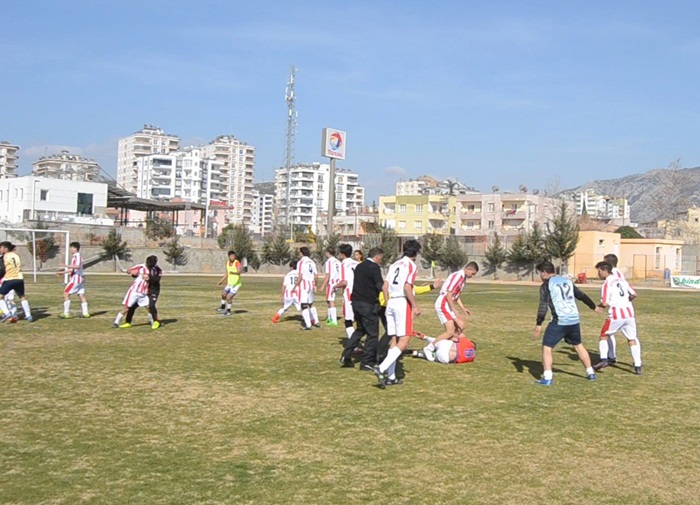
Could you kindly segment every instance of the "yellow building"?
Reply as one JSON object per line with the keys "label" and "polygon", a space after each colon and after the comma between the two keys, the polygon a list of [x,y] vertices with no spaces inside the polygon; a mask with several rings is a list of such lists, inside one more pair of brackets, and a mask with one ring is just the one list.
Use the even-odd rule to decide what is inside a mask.
{"label": "yellow building", "polygon": [[399,237],[420,237],[426,234],[433,234],[448,235],[454,232],[455,220],[455,196],[429,195],[393,195],[389,196],[380,196],[379,207],[379,223],[395,230]]}
{"label": "yellow building", "polygon": [[[568,272],[575,276],[581,273],[585,273],[590,278],[597,278],[597,273],[595,266],[597,263],[603,261],[605,254],[614,254],[620,257],[621,245],[621,235],[617,233],[600,231],[579,231],[579,241],[575,253],[568,261]],[[626,277],[628,274],[619,262],[618,267]]]}
{"label": "yellow building", "polygon": [[622,239],[620,247],[619,266],[625,275],[634,279],[647,279],[652,278],[663,279],[665,269],[669,269],[672,274],[681,272],[683,240],[644,238],[638,239]]}

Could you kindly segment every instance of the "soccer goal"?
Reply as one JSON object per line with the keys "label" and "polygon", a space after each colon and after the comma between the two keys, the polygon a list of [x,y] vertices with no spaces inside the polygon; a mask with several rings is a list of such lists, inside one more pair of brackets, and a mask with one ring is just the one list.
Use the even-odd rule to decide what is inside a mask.
{"label": "soccer goal", "polygon": [[[8,241],[17,246],[25,246],[32,259],[32,266],[33,282],[36,283],[39,266],[50,259],[59,256],[63,253],[63,264],[69,264],[70,260],[69,243],[70,245],[70,232],[67,230],[59,230],[35,228],[0,228],[0,242],[4,241]],[[64,282],[67,282],[68,274],[64,274]],[[48,271],[54,272],[58,270],[53,268]],[[27,271],[26,266],[23,271]]]}

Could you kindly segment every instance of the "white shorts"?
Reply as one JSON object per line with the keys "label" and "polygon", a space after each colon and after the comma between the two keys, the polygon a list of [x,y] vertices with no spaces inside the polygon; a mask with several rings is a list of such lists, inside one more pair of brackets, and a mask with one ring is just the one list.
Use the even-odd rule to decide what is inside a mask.
{"label": "white shorts", "polygon": [[241,286],[240,284],[238,285],[233,286],[229,285],[226,285],[223,290],[223,291],[226,295],[230,295],[235,296],[239,290]]}
{"label": "white shorts", "polygon": [[436,313],[441,324],[445,325],[449,321],[453,321],[456,319],[456,315],[450,306],[445,296],[438,296],[435,303],[435,307]]}
{"label": "white shorts", "polygon": [[636,322],[635,318],[627,318],[621,319],[610,320],[609,327],[605,334],[609,336],[613,335],[619,331],[623,334],[623,336],[629,340],[633,340],[637,338]]}
{"label": "white shorts", "polygon": [[84,295],[85,293],[84,283],[79,283],[69,282],[66,286],[63,293],[72,294]]}
{"label": "white shorts", "polygon": [[[299,298],[299,302],[303,304],[312,304],[314,301],[314,292],[312,288],[305,290],[301,289],[300,291]],[[300,288],[302,287],[301,285]]]}
{"label": "white shorts", "polygon": [[343,296],[343,318],[346,320],[350,321],[354,321],[354,312],[353,310],[351,301],[347,299],[347,298],[344,293]]}
{"label": "white shorts", "polygon": [[127,307],[131,307],[135,305],[139,307],[149,307],[149,298],[147,293],[140,293],[129,289],[122,303]]}
{"label": "white shorts", "polygon": [[283,306],[283,310],[286,311],[293,305],[299,312],[301,309],[300,303],[297,298],[284,298]]}
{"label": "white shorts", "polygon": [[440,340],[435,347],[435,357],[438,362],[445,364],[449,364],[452,362],[450,358],[450,353],[455,343],[451,340]]}
{"label": "white shorts", "polygon": [[336,291],[335,284],[329,284],[326,288],[326,301],[330,302],[334,302],[336,298]]}
{"label": "white shorts", "polygon": [[5,300],[8,302],[13,302],[15,298],[15,292],[16,291],[12,290],[6,295],[5,296]]}
{"label": "white shorts", "polygon": [[401,337],[412,334],[412,318],[413,316],[412,309],[407,299],[403,298],[392,298],[388,301],[386,309],[387,329],[388,335]]}

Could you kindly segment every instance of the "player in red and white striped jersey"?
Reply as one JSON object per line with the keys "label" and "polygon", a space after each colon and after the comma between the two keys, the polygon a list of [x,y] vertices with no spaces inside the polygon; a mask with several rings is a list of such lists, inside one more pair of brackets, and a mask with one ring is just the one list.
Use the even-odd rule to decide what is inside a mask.
{"label": "player in red and white striped jersey", "polygon": [[627,339],[633,360],[636,374],[641,375],[642,371],[641,346],[637,336],[636,321],[632,301],[636,296],[626,280],[613,274],[613,266],[606,262],[601,262],[596,265],[599,278],[604,281],[601,291],[601,300],[600,307],[608,308],[608,327],[605,335],[601,335],[599,346],[601,360],[594,368],[598,370],[609,366],[608,351],[608,337],[620,331]]}
{"label": "player in red and white striped jersey", "polygon": [[310,249],[304,246],[299,249],[300,255],[297,265],[298,278],[296,284],[299,289],[299,298],[302,309],[302,315],[304,322],[303,330],[310,330],[312,326],[320,327],[319,320],[316,307],[313,306],[314,300],[314,294],[317,288],[316,283],[317,268],[315,263],[310,257]]}
{"label": "player in red and white striped jersey", "polygon": [[[602,340],[605,336],[609,342],[607,358],[610,363],[616,363],[616,337],[613,335],[608,335],[608,331],[610,324],[610,319],[607,317],[600,331],[600,337]],[[625,277],[621,270],[617,268],[618,262],[618,257],[614,254],[608,254],[604,256],[603,261],[609,263],[612,267],[612,275],[625,281]],[[633,298],[637,296],[636,291],[629,285]],[[602,355],[601,359],[605,357]]]}
{"label": "player in red and white striped jersey", "polygon": [[[120,323],[123,317],[127,313],[129,308],[135,305],[148,308],[149,304],[148,293],[148,281],[149,277],[148,268],[143,264],[133,266],[126,272],[134,278],[132,285],[127,292],[122,303],[124,306],[117,316],[112,327],[120,327]],[[130,323],[125,323],[123,327],[130,327]],[[152,319],[152,317],[149,310],[149,319]],[[153,324],[153,319],[150,324]]]}
{"label": "player in red and white striped jersey", "polygon": [[272,323],[277,323],[282,315],[283,315],[293,304],[298,311],[301,311],[298,288],[296,287],[298,275],[297,268],[297,261],[293,261],[289,264],[291,271],[286,274],[283,281],[281,299],[283,306],[272,318]]}
{"label": "player in red and white striped jersey", "polygon": [[440,293],[435,302],[435,308],[438,318],[445,328],[444,332],[435,338],[434,342],[429,343],[425,350],[426,359],[431,360],[435,359],[434,352],[438,343],[462,332],[465,327],[465,321],[456,314],[455,304],[459,306],[466,317],[471,316],[471,311],[463,305],[460,296],[467,280],[475,275],[479,270],[477,262],[469,262],[465,267],[451,274],[445,281],[442,286]]}
{"label": "player in red and white striped jersey", "polygon": [[340,282],[342,265],[340,261],[335,256],[335,249],[329,246],[325,251],[326,261],[324,265],[324,270],[325,276],[320,290],[325,293],[325,298],[328,310],[326,323],[330,326],[337,326],[337,313],[335,305],[336,291],[337,284]]}
{"label": "player in red and white striped jersey", "polygon": [[343,314],[346,333],[348,338],[352,336],[354,329],[353,325],[354,321],[354,312],[352,306],[351,296],[354,282],[354,273],[355,267],[359,264],[358,260],[353,258],[353,250],[351,244],[341,244],[339,247],[339,253],[341,261],[341,276],[339,281],[335,287],[342,290]]}
{"label": "player in red and white striped jersey", "polygon": [[422,246],[415,240],[407,240],[403,247],[403,257],[392,264],[389,268],[383,287],[383,293],[387,303],[386,310],[387,332],[392,341],[386,357],[378,367],[374,367],[373,370],[379,381],[380,387],[398,383],[395,373],[396,362],[406,348],[413,332],[412,326],[414,317],[420,315],[420,310],[416,302],[414,288],[417,272],[416,258]]}
{"label": "player in red and white striped jersey", "polygon": [[64,290],[64,304],[63,313],[59,316],[65,319],[70,317],[70,307],[71,303],[70,298],[70,294],[78,294],[81,304],[82,314],[84,318],[89,318],[88,303],[85,295],[83,261],[80,252],[80,243],[76,242],[71,242],[69,248],[72,255],[70,265],[63,265],[64,270],[56,274],[59,275],[70,274],[67,285]]}

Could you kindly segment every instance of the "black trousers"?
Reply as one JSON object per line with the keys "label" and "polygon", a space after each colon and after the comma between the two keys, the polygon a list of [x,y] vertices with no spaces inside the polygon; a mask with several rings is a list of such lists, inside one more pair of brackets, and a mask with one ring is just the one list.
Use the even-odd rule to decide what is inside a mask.
{"label": "black trousers", "polygon": [[[149,300],[149,304],[148,309],[152,316],[154,320],[158,320],[158,315],[156,305],[159,295],[159,291],[155,292],[151,292],[148,296]],[[127,323],[131,323],[136,310],[139,305],[135,304],[129,308],[125,319]]]}
{"label": "black trousers", "polygon": [[377,361],[377,347],[379,328],[379,304],[359,301],[352,301],[352,305],[355,316],[356,330],[344,343],[343,360],[350,360],[352,352],[358,345],[362,337],[366,335],[366,339],[362,361],[362,365],[373,366]]}

